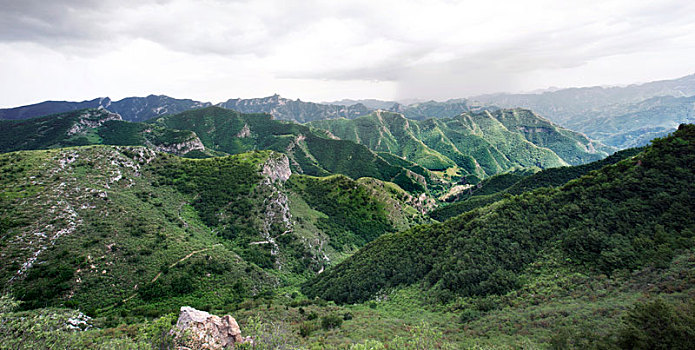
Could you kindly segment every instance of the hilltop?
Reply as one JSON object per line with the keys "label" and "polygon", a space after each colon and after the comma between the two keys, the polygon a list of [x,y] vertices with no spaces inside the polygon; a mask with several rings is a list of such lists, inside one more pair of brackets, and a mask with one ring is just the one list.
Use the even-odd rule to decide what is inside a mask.
{"label": "hilltop", "polygon": [[51,306],[78,307],[92,316],[122,314],[152,317],[175,310],[183,304],[227,309],[244,300],[317,273],[385,232],[395,232],[426,221],[419,210],[412,206],[417,201],[396,185],[373,179],[352,180],[341,175],[321,178],[291,174],[287,156],[270,151],[258,151],[201,160],[181,158],[142,147],[118,146],[87,146],[52,150],[12,152],[0,155],[0,238],[0,279],[4,282],[5,290],[21,301],[24,309]]}

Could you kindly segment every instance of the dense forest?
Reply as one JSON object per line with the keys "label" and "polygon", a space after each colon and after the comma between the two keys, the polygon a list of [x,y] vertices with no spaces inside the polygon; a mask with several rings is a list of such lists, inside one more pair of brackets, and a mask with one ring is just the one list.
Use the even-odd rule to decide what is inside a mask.
{"label": "dense forest", "polygon": [[639,268],[646,265],[667,266],[676,252],[691,248],[695,225],[693,221],[694,202],[695,126],[683,124],[673,136],[657,140],[640,154],[583,176],[559,188],[544,188],[505,199],[495,204],[479,208],[439,224],[420,226],[404,232],[382,236],[347,260],[308,283],[303,290],[311,297],[316,296],[343,303],[362,302],[387,289],[417,283],[444,302],[455,296],[502,294],[519,287],[522,283],[516,276],[532,263],[553,257],[573,266],[579,265],[597,273],[611,274],[618,270]]}

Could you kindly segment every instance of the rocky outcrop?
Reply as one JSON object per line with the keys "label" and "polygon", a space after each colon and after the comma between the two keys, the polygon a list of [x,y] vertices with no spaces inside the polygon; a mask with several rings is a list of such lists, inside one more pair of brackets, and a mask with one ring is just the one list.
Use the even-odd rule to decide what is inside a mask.
{"label": "rocky outcrop", "polygon": [[[287,156],[282,154],[273,153],[263,165],[261,173],[263,176],[262,184],[256,190],[263,191],[264,201],[263,221],[260,233],[264,241],[251,243],[254,244],[271,244],[271,254],[277,256],[280,251],[279,246],[275,240],[278,237],[292,232],[292,225],[289,204],[289,200],[283,189],[284,182],[288,180],[291,175],[289,160]],[[281,269],[282,265],[279,259],[276,266]]]}
{"label": "rocky outcrop", "polygon": [[248,99],[231,99],[221,103],[217,104],[217,106],[242,112],[243,113],[267,113],[272,115],[275,119],[284,120],[292,120],[301,123],[317,120],[337,118],[345,118],[352,119],[367,114],[372,110],[359,103],[350,106],[338,105],[328,105],[283,98],[278,95],[274,95],[269,97]]}
{"label": "rocky outcrop", "polygon": [[237,344],[252,341],[248,338],[242,338],[239,326],[234,318],[229,315],[221,317],[186,306],[181,307],[179,317],[175,328],[172,332],[177,340],[178,349],[184,349],[191,348],[212,350],[230,348]]}
{"label": "rocky outcrop", "polygon": [[423,214],[428,212],[436,207],[436,201],[432,198],[428,196],[424,193],[423,193],[418,196],[412,196],[406,199],[406,203],[407,203],[416,209]]}
{"label": "rocky outcrop", "polygon": [[250,134],[250,129],[248,125],[249,124],[244,124],[244,127],[240,130],[241,131],[234,136],[241,138],[250,137],[251,133]]}
{"label": "rocky outcrop", "polygon": [[272,183],[278,181],[284,182],[288,180],[291,175],[291,171],[288,157],[284,155],[278,154],[273,154],[263,165],[262,174],[266,180]]}
{"label": "rocky outcrop", "polygon": [[553,131],[549,128],[543,127],[537,126],[539,127],[529,126],[517,126],[517,129],[525,133],[549,133]]}
{"label": "rocky outcrop", "polygon": [[108,121],[115,120],[123,120],[119,114],[114,113],[110,112],[103,108],[87,110],[81,115],[79,117],[78,121],[67,131],[67,135],[71,136],[77,134],[81,133],[91,128],[95,128],[99,127]]}
{"label": "rocky outcrop", "polygon": [[428,185],[425,177],[424,176],[413,172],[409,170],[407,170],[407,176],[420,184],[426,189],[427,189],[427,185]]}
{"label": "rocky outcrop", "polygon": [[201,140],[193,133],[192,137],[186,141],[182,142],[175,143],[169,144],[154,144],[152,145],[155,150],[168,153],[179,155],[185,155],[185,154],[195,150],[205,151],[205,147]]}

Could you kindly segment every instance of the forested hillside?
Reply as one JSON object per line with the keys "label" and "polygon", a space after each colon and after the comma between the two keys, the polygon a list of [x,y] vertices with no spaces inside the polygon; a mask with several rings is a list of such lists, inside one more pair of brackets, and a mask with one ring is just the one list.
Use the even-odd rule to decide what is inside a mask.
{"label": "forested hillside", "polygon": [[498,201],[510,195],[517,195],[543,187],[555,187],[563,185],[571,180],[576,179],[593,171],[634,156],[642,151],[642,148],[634,148],[617,152],[605,159],[582,165],[546,169],[541,171],[523,170],[496,175],[486,179],[475,187],[463,192],[454,198],[454,203],[441,206],[428,214],[440,222],[463,213]]}
{"label": "forested hillside", "polygon": [[8,152],[22,150],[43,149],[100,144],[117,145],[147,146],[155,150],[194,157],[211,156],[194,132],[163,127],[123,121],[120,115],[110,112],[105,109],[86,109],[24,120],[0,121],[0,152]]}
{"label": "forested hillside", "polygon": [[437,181],[427,182],[433,175],[423,176],[407,169],[402,165],[396,165],[377,155],[364,146],[347,140],[337,140],[321,131],[315,131],[306,126],[292,122],[273,120],[269,114],[245,114],[217,107],[210,107],[153,119],[149,123],[175,129],[190,130],[199,135],[202,142],[210,150],[233,154],[258,149],[268,149],[287,154],[293,171],[297,173],[318,176],[325,176],[337,173],[346,175],[354,179],[362,177],[371,177],[396,183],[410,193],[421,193],[427,191],[429,185],[437,185]]}
{"label": "forested hillside", "polygon": [[695,223],[692,219],[695,208],[691,199],[695,191],[695,125],[682,125],[673,136],[657,140],[641,154],[587,175],[560,188],[548,188],[512,197],[454,218],[440,224],[422,226],[396,234],[382,236],[344,262],[322,274],[306,286],[305,292],[309,295],[350,303],[368,300],[381,291],[417,283],[441,300],[446,301],[453,297],[504,294],[525,284],[517,277],[533,264],[548,259],[564,261],[567,266],[610,275],[624,269],[636,269],[647,265],[668,266],[675,253],[692,248]]}
{"label": "forested hillside", "polygon": [[481,178],[516,168],[536,166],[542,168],[556,167],[569,164],[576,165],[600,159],[606,156],[606,147],[594,144],[584,136],[559,127],[527,110],[516,109],[512,110],[485,111],[477,113],[465,113],[453,118],[431,119],[417,121],[404,118],[401,114],[380,111],[352,120],[341,119],[316,121],[308,125],[327,130],[337,137],[366,145],[372,150],[396,154],[432,170],[443,170],[456,167],[465,175]]}

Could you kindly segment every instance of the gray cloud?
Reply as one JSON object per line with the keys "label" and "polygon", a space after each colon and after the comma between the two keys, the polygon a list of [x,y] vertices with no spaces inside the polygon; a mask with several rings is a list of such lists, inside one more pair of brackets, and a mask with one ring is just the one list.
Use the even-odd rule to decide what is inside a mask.
{"label": "gray cloud", "polygon": [[[124,60],[146,71],[161,60],[178,71],[155,67],[152,79],[159,79],[161,74],[181,75],[181,85],[185,86],[185,79],[220,81],[217,76],[236,77],[244,73],[247,84],[295,86],[297,91],[312,92],[310,81],[320,82],[322,87],[350,86],[350,91],[357,91],[355,81],[366,81],[373,89],[375,82],[386,82],[395,86],[394,97],[445,98],[498,90],[511,90],[531,86],[528,77],[542,71],[547,77],[556,74],[552,84],[564,85],[569,80],[552,72],[565,70],[579,72],[594,62],[621,55],[664,54],[652,64],[663,64],[676,52],[695,51],[695,27],[691,14],[695,12],[695,3],[685,0],[644,1],[638,0],[619,0],[558,2],[539,0],[525,2],[421,0],[346,1],[212,0],[203,1],[181,0],[0,0],[0,43],[9,53],[0,62],[13,67],[12,75],[30,81],[41,79],[42,67],[23,68],[22,55],[38,53],[49,56],[43,48],[74,60],[52,60],[49,74],[58,74],[63,63],[66,69],[78,69],[85,77],[105,68],[102,58],[110,52],[108,68],[117,72],[129,68],[118,63]],[[123,77],[119,84],[127,85],[130,74],[114,74],[107,77]],[[636,73],[643,73],[646,67],[635,66]],[[202,65],[198,62],[215,62],[214,66]],[[600,74],[589,70],[585,76]]]}

